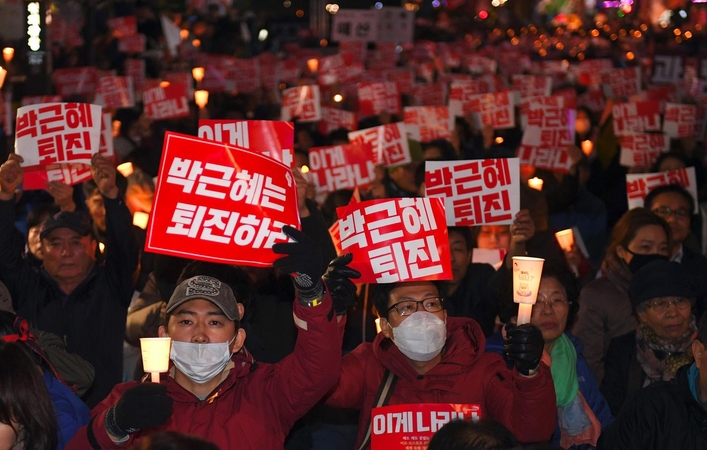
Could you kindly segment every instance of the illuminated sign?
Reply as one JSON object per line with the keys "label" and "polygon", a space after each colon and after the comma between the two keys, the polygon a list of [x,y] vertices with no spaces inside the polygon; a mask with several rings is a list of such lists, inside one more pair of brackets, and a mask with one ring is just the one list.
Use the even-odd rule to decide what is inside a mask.
{"label": "illuminated sign", "polygon": [[33,51],[39,51],[41,44],[41,40],[40,36],[41,32],[41,27],[40,2],[29,2],[27,5],[27,10],[28,14],[27,19],[27,41],[29,48]]}

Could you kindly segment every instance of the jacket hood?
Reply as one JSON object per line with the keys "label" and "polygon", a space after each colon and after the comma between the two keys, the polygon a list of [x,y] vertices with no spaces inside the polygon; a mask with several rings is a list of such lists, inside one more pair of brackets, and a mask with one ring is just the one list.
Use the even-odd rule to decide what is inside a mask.
{"label": "jacket hood", "polygon": [[[429,372],[436,374],[450,374],[463,372],[476,361],[476,360],[484,351],[486,340],[480,326],[476,321],[467,318],[447,317],[446,323],[447,335],[443,353],[442,361]],[[402,354],[393,341],[385,337],[383,333],[379,333],[372,344],[374,355],[384,367],[399,376],[410,380],[418,378],[419,375],[406,356]]]}

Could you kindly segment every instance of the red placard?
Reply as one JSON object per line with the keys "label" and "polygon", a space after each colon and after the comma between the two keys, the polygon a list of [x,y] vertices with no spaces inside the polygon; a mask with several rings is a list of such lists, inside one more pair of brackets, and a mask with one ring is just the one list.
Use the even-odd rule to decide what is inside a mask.
{"label": "red placard", "polygon": [[488,77],[484,77],[473,80],[455,80],[451,82],[449,93],[449,104],[451,112],[456,116],[463,116],[468,112],[472,111],[472,107],[470,104],[472,98],[476,98],[477,95],[494,92],[494,87],[493,80]]}
{"label": "red placard", "polygon": [[254,152],[232,148],[227,145],[167,131],[165,135],[161,164],[148,231],[145,250],[171,255],[221,263],[269,267],[280,257],[271,251],[272,244],[288,240],[280,230],[285,223],[299,228],[296,186],[290,169],[277,161]]}
{"label": "red placard", "polygon": [[82,67],[78,68],[58,69],[54,71],[53,76],[54,81],[58,94],[63,97],[68,97],[72,95],[93,95],[96,89],[97,79],[97,69],[94,67]]}
{"label": "red placard", "polygon": [[24,168],[23,190],[38,190],[45,189],[48,181],[59,181],[68,185],[74,185],[88,180],[92,178],[91,165],[79,163],[77,164],[52,164],[44,166],[35,166]]}
{"label": "red placard", "polygon": [[375,164],[381,164],[385,166],[392,166],[405,164],[412,161],[406,134],[405,124],[401,122],[386,125],[350,132],[348,135],[350,143],[359,143],[371,146],[375,156]]}
{"label": "red placard", "polygon": [[309,85],[291,88],[283,91],[283,98],[281,112],[281,116],[282,120],[289,121],[296,118],[301,122],[311,122],[320,120],[322,116],[321,111],[321,98],[319,86]]}
{"label": "red placard", "polygon": [[[522,145],[545,148],[556,148],[569,146],[574,144],[575,130],[575,110],[569,109],[559,106],[540,104],[531,104],[524,117],[526,118],[525,129],[522,140]],[[558,99],[564,103],[564,99],[560,96]]]}
{"label": "red placard", "polygon": [[226,89],[231,92],[235,92],[252,93],[261,87],[260,66],[258,58],[251,58],[249,59],[236,59],[232,61],[232,65],[226,70]]}
{"label": "red placard", "polygon": [[320,85],[325,86],[345,82],[351,79],[350,68],[353,62],[353,54],[342,53],[335,55],[319,58],[318,69],[318,80]]}
{"label": "red placard", "polygon": [[130,108],[134,106],[134,92],[131,78],[127,77],[110,76],[99,78],[96,102],[104,107],[109,109]]}
{"label": "red placard", "polygon": [[61,163],[77,163],[90,164],[92,155],[98,152],[100,139],[101,119],[101,106],[84,103],[50,103],[20,107],[17,112],[15,140],[15,152],[24,158],[23,166],[47,165]]}
{"label": "red placard", "polygon": [[[328,229],[329,233],[337,253],[337,255],[342,255],[341,242],[339,225],[339,221],[337,219]],[[348,204],[348,205],[352,205],[361,202],[360,194],[358,188],[353,190],[353,194]]]}
{"label": "red placard", "polygon": [[21,106],[26,106],[44,103],[57,103],[62,101],[62,97],[58,95],[53,96],[27,96],[22,98],[21,102]]}
{"label": "red placard", "polygon": [[422,142],[428,142],[437,139],[445,139],[449,140],[454,126],[454,118],[450,113],[449,108],[444,106],[430,106],[428,107],[406,107],[404,110],[404,117],[408,138]]}
{"label": "red placard", "polygon": [[393,114],[399,114],[402,112],[401,99],[398,89],[397,84],[393,82],[377,82],[373,83],[358,83],[357,89],[359,104],[359,109],[361,116],[370,116],[377,115],[384,111]]}
{"label": "red placard", "polygon": [[426,449],[433,435],[447,423],[453,420],[466,420],[477,422],[486,414],[479,404],[443,404],[425,403],[423,404],[404,404],[374,408],[371,415],[371,450],[422,450]]}
{"label": "red placard", "polygon": [[519,158],[504,158],[467,161],[426,161],[425,183],[427,197],[443,198],[445,203],[447,226],[464,226],[512,223],[513,217],[520,209],[519,166]]}
{"label": "red placard", "polygon": [[145,51],[146,47],[146,38],[144,34],[137,34],[132,36],[127,36],[123,38],[119,39],[118,46],[118,50],[121,52],[131,54],[141,53]]}
{"label": "red placard", "polygon": [[141,59],[125,59],[125,76],[132,78],[134,90],[138,92],[142,92],[144,88],[145,78],[146,78],[145,71],[145,60]]}
{"label": "red placard", "polygon": [[475,95],[468,97],[468,102],[464,105],[465,113],[469,112],[473,113],[478,127],[490,126],[495,129],[506,129],[515,127],[515,120],[514,103],[511,91],[503,91],[503,92]]}
{"label": "red placard", "polygon": [[398,93],[403,94],[411,94],[415,79],[415,74],[412,69],[404,68],[398,68],[384,71],[384,76],[386,81],[396,83],[398,89]]}
{"label": "red placard", "polygon": [[628,68],[620,68],[607,70],[602,73],[602,82],[606,91],[607,97],[612,97],[627,98],[639,93],[641,89],[641,76],[640,67],[630,67]]}
{"label": "red placard", "polygon": [[645,102],[631,102],[614,104],[612,109],[614,132],[615,136],[622,136],[631,133],[639,133],[649,131],[661,131],[660,107],[659,103],[654,101],[647,101]]}
{"label": "red placard", "polygon": [[270,157],[291,168],[294,160],[294,123],[282,121],[254,120],[241,121],[227,120],[199,120],[198,136],[203,139],[226,143],[233,147],[257,152],[265,156]]}
{"label": "red placard", "polygon": [[512,75],[512,90],[518,92],[521,98],[529,97],[548,96],[551,94],[552,88],[552,81],[551,77],[534,75]]}
{"label": "red placard", "polygon": [[660,154],[668,152],[670,141],[666,135],[661,133],[632,133],[620,137],[621,152],[620,159],[620,164],[626,166],[633,167],[631,166],[651,167],[660,155]]}
{"label": "red placard", "polygon": [[680,138],[693,136],[697,120],[697,105],[692,105],[672,103],[666,103],[663,125],[663,132],[667,135],[673,138]]}
{"label": "red placard", "polygon": [[321,108],[322,114],[322,118],[319,125],[319,130],[322,134],[327,135],[333,131],[342,128],[352,131],[356,130],[358,127],[358,115],[352,112],[340,109],[323,106]]}
{"label": "red placard", "polygon": [[522,165],[534,166],[540,169],[544,169],[560,173],[569,173],[569,170],[573,163],[568,153],[566,148],[544,148],[521,145],[518,151],[518,157]]}
{"label": "red placard", "polygon": [[137,34],[137,24],[135,16],[126,16],[122,17],[117,17],[108,19],[108,27],[112,30],[113,36],[119,39],[130,36],[133,36]]}
{"label": "red placard", "polygon": [[627,185],[628,207],[630,209],[643,206],[645,197],[649,192],[657,187],[670,184],[678,184],[685,188],[693,197],[695,201],[695,208],[693,212],[695,214],[699,213],[699,205],[697,195],[697,186],[694,166],[689,168],[668,171],[659,173],[631,174],[626,174]]}
{"label": "red placard", "polygon": [[366,201],[337,209],[342,253],[353,253],[353,260],[350,266],[360,271],[362,276],[356,282],[369,283],[384,283],[419,280],[447,280],[452,278],[448,238],[444,215],[444,209],[441,199],[413,198],[400,198]]}
{"label": "red placard", "polygon": [[307,177],[314,182],[318,200],[324,201],[326,195],[340,189],[366,188],[375,177],[373,158],[373,151],[370,146],[357,143],[353,144],[323,147],[314,147],[309,150],[309,166],[310,170]]}
{"label": "red placard", "polygon": [[447,88],[445,84],[441,83],[426,83],[422,84],[415,84],[413,87],[413,94],[412,92],[413,103],[418,106],[444,106],[447,104],[446,97],[446,92]]}
{"label": "red placard", "polygon": [[186,95],[186,86],[183,84],[172,83],[165,87],[157,87],[143,91],[142,95],[146,117],[156,120],[185,117],[188,117],[190,112],[188,99]]}

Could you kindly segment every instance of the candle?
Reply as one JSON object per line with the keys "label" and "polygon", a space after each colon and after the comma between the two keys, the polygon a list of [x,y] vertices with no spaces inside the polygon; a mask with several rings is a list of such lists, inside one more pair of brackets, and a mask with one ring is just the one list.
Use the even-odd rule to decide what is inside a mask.
{"label": "candle", "polygon": [[514,302],[519,304],[517,320],[518,325],[529,323],[532,312],[532,307],[536,302],[544,261],[542,258],[512,256],[513,266],[513,280]]}
{"label": "candle", "polygon": [[154,338],[140,338],[141,350],[144,371],[151,374],[151,378],[152,382],[159,383],[159,374],[169,370],[169,365],[171,345],[171,339],[167,337],[163,338],[156,337]]}
{"label": "candle", "polygon": [[194,93],[195,97],[195,101],[201,110],[202,109],[207,105],[209,96],[209,92],[205,90],[198,90]]}
{"label": "candle", "polygon": [[203,80],[205,73],[205,68],[203,67],[194,67],[192,70],[192,74],[194,79],[199,83]]}
{"label": "candle", "polygon": [[125,177],[127,178],[128,177],[132,174],[134,170],[133,165],[131,162],[126,162],[117,166],[117,170]]}
{"label": "candle", "polygon": [[149,214],[140,211],[136,211],[133,216],[133,225],[137,226],[144,230],[147,227],[149,218]]}
{"label": "candle", "polygon": [[590,140],[585,140],[581,142],[581,149],[584,154],[588,156],[592,153],[593,147],[593,142]]}
{"label": "candle", "polygon": [[528,186],[539,191],[541,191],[543,186],[544,181],[538,177],[534,177],[528,180]]}
{"label": "candle", "polygon": [[567,252],[571,251],[574,244],[574,237],[572,229],[564,229],[566,230],[559,231],[555,233],[556,238],[560,246],[563,250]]}

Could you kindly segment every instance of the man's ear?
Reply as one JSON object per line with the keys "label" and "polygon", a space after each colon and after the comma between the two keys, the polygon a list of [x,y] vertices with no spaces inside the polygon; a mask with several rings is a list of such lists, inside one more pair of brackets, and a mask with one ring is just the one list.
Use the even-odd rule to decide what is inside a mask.
{"label": "man's ear", "polygon": [[384,318],[380,317],[380,322],[381,332],[382,332],[384,336],[392,340],[393,338],[393,332],[392,327],[388,321]]}
{"label": "man's ear", "polygon": [[691,348],[696,365],[698,369],[701,369],[701,359],[705,351],[705,346],[699,341],[695,339],[692,344]]}
{"label": "man's ear", "polygon": [[244,344],[246,336],[246,331],[241,328],[239,328],[235,337],[234,341],[231,346],[231,352],[234,353],[240,351]]}
{"label": "man's ear", "polygon": [[164,326],[162,325],[160,325],[158,329],[158,336],[161,337],[169,337]]}
{"label": "man's ear", "polygon": [[244,315],[244,311],[245,309],[243,304],[239,302],[238,304],[237,302],[237,306],[240,320],[243,320]]}

